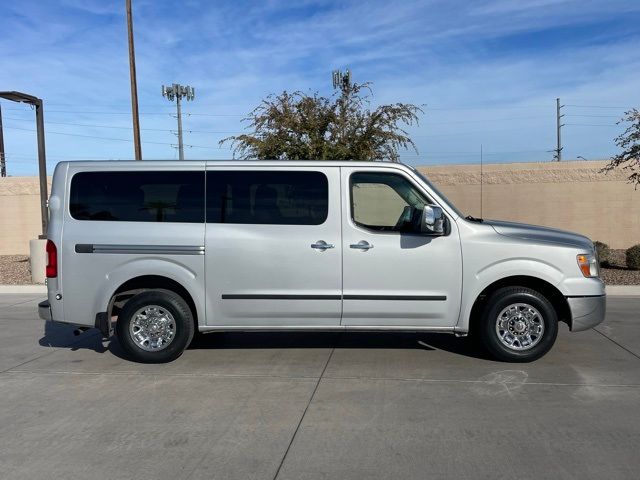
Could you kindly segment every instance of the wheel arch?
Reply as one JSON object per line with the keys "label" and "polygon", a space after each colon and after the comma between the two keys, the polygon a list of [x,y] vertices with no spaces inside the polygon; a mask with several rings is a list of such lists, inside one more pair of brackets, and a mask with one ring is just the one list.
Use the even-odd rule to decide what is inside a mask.
{"label": "wheel arch", "polygon": [[153,290],[168,290],[173,292],[183,298],[191,310],[194,321],[194,326],[197,332],[199,314],[197,305],[191,292],[179,282],[166,276],[150,274],[152,275],[142,275],[129,279],[116,288],[110,296],[106,310],[110,319],[112,315],[117,315],[127,301],[135,295],[144,291]]}
{"label": "wheel arch", "polygon": [[566,298],[558,288],[547,281],[537,277],[525,275],[516,275],[502,278],[493,282],[485,287],[476,297],[468,318],[467,318],[469,333],[473,332],[476,328],[481,316],[482,310],[486,304],[486,300],[497,290],[504,287],[521,287],[530,288],[538,292],[547,298],[551,303],[558,317],[558,321],[566,322],[571,327],[571,312]]}

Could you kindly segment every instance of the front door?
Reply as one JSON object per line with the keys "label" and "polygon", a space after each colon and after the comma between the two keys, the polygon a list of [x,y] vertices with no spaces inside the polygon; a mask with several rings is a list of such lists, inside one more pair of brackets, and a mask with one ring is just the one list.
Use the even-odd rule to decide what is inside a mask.
{"label": "front door", "polygon": [[341,269],[342,253],[339,167],[207,167],[206,258],[207,326],[266,327],[340,326],[342,282]]}
{"label": "front door", "polygon": [[342,189],[346,193],[343,205],[343,311],[342,324],[347,326],[432,327],[452,327],[457,323],[461,294],[462,269],[461,250],[456,223],[447,217],[445,236],[434,236],[417,232],[415,220],[425,204],[432,203],[427,188],[407,175],[403,170],[386,167],[374,168],[342,167]]}

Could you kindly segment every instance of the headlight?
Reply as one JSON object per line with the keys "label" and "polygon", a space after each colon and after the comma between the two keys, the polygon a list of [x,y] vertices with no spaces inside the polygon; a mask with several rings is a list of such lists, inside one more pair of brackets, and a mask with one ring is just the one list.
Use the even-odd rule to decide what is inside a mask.
{"label": "headlight", "polygon": [[578,254],[577,257],[577,262],[580,269],[584,277],[597,277],[599,273],[598,270],[598,262],[596,256],[593,254]]}

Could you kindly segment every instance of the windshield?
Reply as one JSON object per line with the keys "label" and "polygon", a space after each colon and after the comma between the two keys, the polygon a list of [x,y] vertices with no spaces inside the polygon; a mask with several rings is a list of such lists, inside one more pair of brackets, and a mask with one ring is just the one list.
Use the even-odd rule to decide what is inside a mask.
{"label": "windshield", "polygon": [[446,203],[448,207],[452,209],[459,217],[464,218],[464,214],[439,190],[433,183],[429,181],[427,177],[419,171],[413,167],[409,166],[416,175],[427,185]]}

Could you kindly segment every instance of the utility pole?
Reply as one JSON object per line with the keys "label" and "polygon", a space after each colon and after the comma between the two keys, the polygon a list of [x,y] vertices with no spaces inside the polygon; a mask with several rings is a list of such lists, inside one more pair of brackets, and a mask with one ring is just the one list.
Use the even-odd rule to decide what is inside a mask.
{"label": "utility pole", "polygon": [[193,100],[195,96],[195,92],[194,88],[188,85],[184,86],[175,83],[169,87],[162,86],[162,95],[170,101],[176,100],[178,131],[178,139],[179,159],[184,160],[182,125],[181,112],[181,100],[183,97],[187,100]]}
{"label": "utility pole", "polygon": [[132,105],[133,127],[134,144],[135,160],[142,160],[140,133],[137,88],[135,58],[132,11],[131,0],[126,0],[126,8],[128,32],[129,61],[130,67],[131,99]]}
{"label": "utility pole", "polygon": [[480,148],[480,218],[483,218],[483,146],[481,143]]}
{"label": "utility pole", "polygon": [[6,165],[4,145],[3,128],[2,121],[2,117],[1,104],[0,107],[0,177],[6,177]]}
{"label": "utility pole", "polygon": [[560,105],[560,98],[556,98],[556,114],[557,136],[557,146],[555,150],[555,154],[554,156],[556,161],[560,162],[562,158],[562,153],[561,132],[561,127],[565,125],[561,123],[561,119],[564,115],[561,112],[562,105]]}

